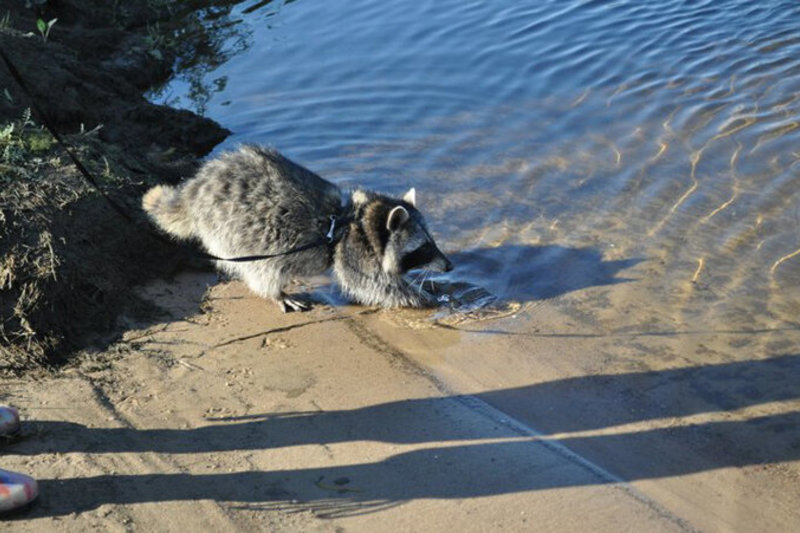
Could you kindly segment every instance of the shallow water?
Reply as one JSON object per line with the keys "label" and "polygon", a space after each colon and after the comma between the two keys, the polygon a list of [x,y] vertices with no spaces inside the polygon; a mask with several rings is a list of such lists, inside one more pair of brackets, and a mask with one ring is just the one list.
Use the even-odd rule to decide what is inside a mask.
{"label": "shallow water", "polygon": [[[651,329],[701,327],[707,330],[795,330],[800,304],[800,196],[797,164],[800,159],[800,8],[795,1],[754,2],[739,0],[636,2],[617,1],[467,2],[450,0],[405,2],[299,0],[292,2],[242,2],[232,11],[240,34],[228,46],[247,49],[201,77],[207,86],[221,89],[202,102],[204,112],[235,132],[218,151],[245,141],[270,144],[334,182],[400,193],[413,184],[436,237],[458,264],[450,279],[478,284],[502,299],[533,305],[558,296],[557,304],[569,307],[579,325],[613,331],[636,324]],[[160,97],[191,108],[188,85],[178,79]],[[787,349],[775,336],[763,343],[761,356]],[[614,293],[596,289],[614,286]]]}

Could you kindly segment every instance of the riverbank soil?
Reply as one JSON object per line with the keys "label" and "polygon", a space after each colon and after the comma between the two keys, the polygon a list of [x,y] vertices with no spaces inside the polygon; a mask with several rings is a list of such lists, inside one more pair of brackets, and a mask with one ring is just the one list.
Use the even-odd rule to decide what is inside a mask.
{"label": "riverbank soil", "polygon": [[[181,262],[173,247],[153,237],[138,206],[141,193],[151,183],[176,181],[193,171],[197,156],[205,154],[228,134],[214,122],[189,113],[151,104],[143,96],[144,89],[171,75],[174,58],[167,46],[156,47],[155,24],[169,16],[167,3],[159,11],[148,3],[66,0],[57,2],[37,2],[28,10],[21,1],[0,7],[0,47],[22,77],[23,87],[6,64],[0,61],[0,372],[6,375],[63,364],[76,349],[98,341],[113,328],[115,315],[132,298],[131,286],[170,272]],[[99,190],[88,182],[45,127],[45,121],[63,137],[96,179]],[[46,37],[36,29],[39,19],[55,22]],[[110,198],[119,208],[112,208],[103,196]]]}

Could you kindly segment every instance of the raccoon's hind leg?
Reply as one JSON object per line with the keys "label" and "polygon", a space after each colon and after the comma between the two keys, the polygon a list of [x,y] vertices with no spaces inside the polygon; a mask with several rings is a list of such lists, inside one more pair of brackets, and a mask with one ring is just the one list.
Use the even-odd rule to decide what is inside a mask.
{"label": "raccoon's hind leg", "polygon": [[308,303],[286,294],[282,290],[286,281],[286,276],[281,273],[269,268],[245,268],[240,270],[241,277],[252,291],[262,297],[270,299],[274,301],[284,313],[295,311],[308,311],[312,306]]}

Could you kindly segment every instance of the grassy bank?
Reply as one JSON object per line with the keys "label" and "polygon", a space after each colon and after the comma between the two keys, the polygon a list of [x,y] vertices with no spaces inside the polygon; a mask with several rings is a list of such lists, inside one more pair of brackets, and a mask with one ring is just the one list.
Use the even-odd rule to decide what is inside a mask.
{"label": "grassy bank", "polygon": [[[211,121],[191,113],[149,103],[142,93],[168,79],[181,64],[197,67],[222,59],[223,26],[208,21],[224,21],[230,7],[212,7],[210,2],[60,0],[32,2],[29,9],[20,1],[0,12],[0,45],[24,78],[25,91],[4,65],[0,63],[0,374],[12,374],[64,364],[76,350],[103,343],[113,329],[118,310],[136,304],[131,295],[131,287],[174,270],[182,260],[176,249],[153,237],[139,207],[140,194],[152,183],[177,181],[193,172],[198,159],[228,135],[226,131]],[[102,192],[92,187],[43,125],[46,121],[62,135],[97,181]],[[191,47],[204,51],[189,62],[177,59]],[[109,206],[105,195],[122,207],[132,220],[126,219]]]}

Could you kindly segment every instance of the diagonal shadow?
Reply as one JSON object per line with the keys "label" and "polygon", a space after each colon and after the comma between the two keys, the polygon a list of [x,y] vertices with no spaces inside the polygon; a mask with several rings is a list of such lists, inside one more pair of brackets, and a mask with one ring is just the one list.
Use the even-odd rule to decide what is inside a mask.
{"label": "diagonal shadow", "polygon": [[[529,386],[482,393],[480,397],[488,403],[495,405],[515,416],[532,421],[536,427],[549,433],[573,432],[605,428],[654,419],[681,417],[704,413],[735,410],[768,403],[800,399],[800,355],[786,355],[766,359],[729,362],[718,364],[654,371],[592,375],[556,380]],[[540,413],[556,413],[545,417]]]}
{"label": "diagonal shadow", "polygon": [[[617,483],[617,478],[554,453],[548,441],[520,440],[430,448],[397,454],[383,460],[358,464],[288,470],[242,472],[219,474],[185,474],[108,475],[58,480],[39,480],[40,491],[48,497],[25,517],[58,516],[94,509],[102,505],[210,499],[214,501],[258,504],[260,508],[296,508],[300,505],[333,516],[359,514],[416,499],[461,499],[569,487]],[[685,447],[708,435],[722,435],[729,441],[751,441],[762,431],[771,429],[781,431],[800,426],[800,413],[795,412],[742,422],[723,422],[604,436],[582,437],[558,441],[570,448],[596,447],[635,450],[634,460],[626,479],[633,480],[669,477],[722,468],[800,460],[800,446],[762,446],[755,455],[723,453],[697,454],[695,449],[673,462],[646,452],[653,442],[675,442]],[[345,478],[353,489],[338,494],[321,486],[319,480]]]}
{"label": "diagonal shadow", "polygon": [[[531,424],[547,434],[593,430],[656,419],[677,418],[704,413],[728,411],[769,403],[800,399],[800,355],[787,355],[768,359],[657,371],[584,376],[476,394],[477,398]],[[428,427],[418,422],[441,407],[442,402],[461,399],[457,397],[412,399],[341,411],[267,414],[218,419],[216,424],[190,429],[91,428],[71,422],[47,421],[36,423],[37,433],[60,438],[28,443],[15,452],[21,454],[82,452],[99,453],[146,452],[171,453],[191,453],[247,450],[363,440],[408,444],[477,438],[473,435],[458,436],[446,425]]]}
{"label": "diagonal shadow", "polygon": [[[656,479],[724,468],[777,463],[800,460],[800,411],[784,412],[752,418],[632,429],[623,424],[653,420],[676,420],[693,414],[732,410],[800,399],[800,354],[772,358],[673,370],[579,377],[474,395],[479,399],[535,427],[545,436],[534,438],[501,424],[487,434],[486,425],[457,422],[475,415],[468,397],[456,396],[428,399],[411,399],[350,410],[280,414],[217,420],[217,424],[191,429],[90,428],[67,422],[41,422],[30,437],[9,447],[13,453],[31,455],[44,452],[134,453],[192,454],[364,441],[404,444],[428,444],[427,448],[400,453],[379,461],[358,464],[284,470],[209,474],[105,475],[64,480],[40,479],[44,501],[26,516],[58,516],[103,505],[202,499],[244,503],[270,508],[296,499],[319,511],[332,515],[367,512],[418,498],[464,498],[617,482],[618,478],[589,467],[559,450],[563,445],[627,480]],[[347,478],[359,492],[338,493],[317,485],[319,479]],[[613,433],[583,435],[570,433],[606,429]]]}

